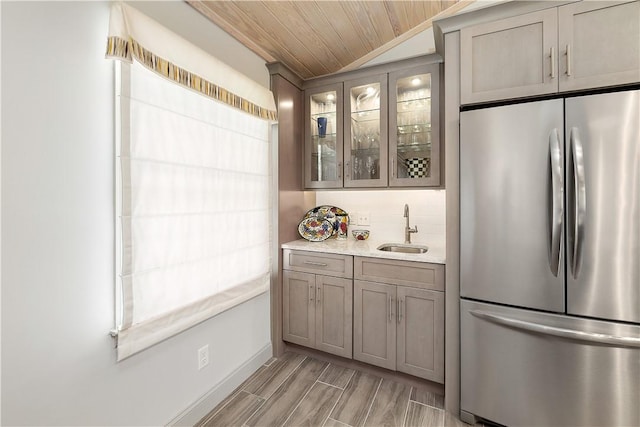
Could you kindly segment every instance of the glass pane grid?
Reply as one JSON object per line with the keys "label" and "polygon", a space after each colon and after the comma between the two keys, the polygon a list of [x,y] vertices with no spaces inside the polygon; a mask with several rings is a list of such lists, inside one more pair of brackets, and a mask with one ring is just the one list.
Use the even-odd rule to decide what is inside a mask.
{"label": "glass pane grid", "polygon": [[368,180],[380,178],[380,82],[356,87],[350,89],[351,135],[351,143],[350,176],[352,180]]}
{"label": "glass pane grid", "polygon": [[429,74],[420,74],[406,77],[397,81],[396,86],[397,101],[396,106],[397,121],[396,134],[396,168],[398,178],[407,179],[413,179],[426,178],[430,176],[431,137],[431,80]]}
{"label": "glass pane grid", "polygon": [[311,157],[310,161],[311,175],[311,180],[316,182],[327,181],[336,181],[338,176],[337,165],[336,145],[337,119],[336,91],[328,91],[310,95],[310,107]]}

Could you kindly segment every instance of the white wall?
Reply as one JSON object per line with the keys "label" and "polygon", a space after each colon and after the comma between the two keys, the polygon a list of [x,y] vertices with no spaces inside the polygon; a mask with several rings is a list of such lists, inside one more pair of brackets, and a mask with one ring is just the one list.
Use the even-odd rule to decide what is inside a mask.
{"label": "white wall", "polygon": [[430,54],[435,52],[435,42],[433,28],[430,27],[396,46],[381,54],[364,64],[362,67],[366,67],[370,66],[399,60],[422,55]]}
{"label": "white wall", "polygon": [[[109,11],[109,2],[1,2],[2,58],[2,150],[1,163],[2,275],[2,425],[163,425],[216,386],[241,365],[269,348],[269,294],[265,294],[120,363],[116,363],[112,339],[108,335],[114,320],[114,221],[113,64],[104,58]],[[212,352],[209,366],[198,372],[196,350],[208,343]],[[190,7],[182,2],[166,6],[191,14]],[[219,37],[211,45],[232,43],[232,39]]]}
{"label": "white wall", "polygon": [[[424,244],[430,247],[445,248],[445,190],[367,190],[365,191],[317,191],[316,196],[316,204],[337,206],[349,212],[352,224],[348,227],[350,231],[357,228],[370,230],[370,239],[379,242],[403,242],[405,225],[404,210],[404,205],[408,204],[410,208],[410,226],[418,226],[418,233],[411,235],[411,243]],[[355,225],[359,212],[369,212],[370,226]]]}

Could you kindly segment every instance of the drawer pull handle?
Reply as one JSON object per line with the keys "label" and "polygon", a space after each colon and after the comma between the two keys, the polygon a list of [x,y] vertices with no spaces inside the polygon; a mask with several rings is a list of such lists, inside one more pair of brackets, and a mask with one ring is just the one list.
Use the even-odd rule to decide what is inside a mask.
{"label": "drawer pull handle", "polygon": [[314,296],[315,288],[313,284],[310,284],[309,287],[309,299],[310,303],[313,303],[314,299]]}
{"label": "drawer pull handle", "polygon": [[309,265],[317,266],[321,267],[325,267],[329,264],[318,262],[308,261],[304,261],[304,264]]}

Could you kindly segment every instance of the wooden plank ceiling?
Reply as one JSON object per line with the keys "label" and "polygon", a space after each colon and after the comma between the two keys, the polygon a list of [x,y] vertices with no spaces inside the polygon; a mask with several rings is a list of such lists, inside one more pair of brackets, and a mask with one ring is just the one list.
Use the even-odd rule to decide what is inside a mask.
{"label": "wooden plank ceiling", "polygon": [[381,53],[431,26],[431,19],[447,9],[447,15],[456,11],[467,5],[471,1],[445,0],[419,1],[377,1],[373,0],[325,1],[300,0],[296,1],[219,1],[185,0],[193,7],[214,23],[233,36],[267,62],[282,62],[301,77],[305,79],[350,69],[356,68]]}

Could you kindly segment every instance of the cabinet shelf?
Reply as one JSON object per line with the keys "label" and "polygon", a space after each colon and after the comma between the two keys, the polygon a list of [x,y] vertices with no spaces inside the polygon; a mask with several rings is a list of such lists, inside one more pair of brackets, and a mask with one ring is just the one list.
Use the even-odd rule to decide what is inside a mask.
{"label": "cabinet shelf", "polygon": [[332,112],[317,113],[311,114],[311,119],[315,121],[317,121],[317,118],[320,117],[334,117],[336,116],[336,112],[334,111],[330,111]]}
{"label": "cabinet shelf", "polygon": [[431,97],[420,98],[412,99],[408,100],[398,101],[397,104],[398,113],[411,112],[422,111],[429,106],[430,109],[431,101]]}
{"label": "cabinet shelf", "polygon": [[[399,146],[397,152],[399,157],[401,157],[400,155],[403,154],[415,153],[419,153],[424,157],[430,157],[431,149],[431,144],[414,144],[416,145]],[[401,156],[404,158],[407,156]]]}
{"label": "cabinet shelf", "polygon": [[314,143],[322,142],[327,143],[334,143],[336,139],[336,133],[327,133],[325,137],[321,137],[318,135],[313,135],[311,136]]}
{"label": "cabinet shelf", "polygon": [[369,110],[354,112],[351,113],[351,119],[358,123],[376,121],[380,121],[380,112],[379,108],[374,110]]}
{"label": "cabinet shelf", "polygon": [[397,126],[397,135],[403,135],[417,133],[430,133],[431,129],[431,123],[422,123],[421,124],[417,124],[401,125]]}

